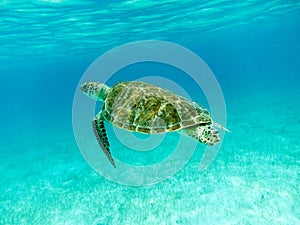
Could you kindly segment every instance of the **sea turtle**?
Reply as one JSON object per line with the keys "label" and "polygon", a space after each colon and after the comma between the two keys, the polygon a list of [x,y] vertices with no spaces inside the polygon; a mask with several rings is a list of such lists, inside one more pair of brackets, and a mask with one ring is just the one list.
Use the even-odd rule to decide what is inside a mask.
{"label": "sea turtle", "polygon": [[156,134],[182,130],[181,133],[197,140],[204,144],[213,145],[220,141],[217,130],[213,127],[224,128],[222,126],[212,121],[208,111],[202,106],[183,97],[177,95],[167,90],[151,84],[138,81],[131,81],[127,82],[120,82],[115,84],[111,88],[104,84],[96,82],[86,82],[81,87],[82,92],[87,96],[96,101],[103,101],[102,109],[95,117],[92,122],[93,131],[98,141],[100,146],[113,166],[116,167],[115,163],[110,151],[110,147],[105,128],[104,121],[107,121],[118,127],[131,131],[152,134]]}

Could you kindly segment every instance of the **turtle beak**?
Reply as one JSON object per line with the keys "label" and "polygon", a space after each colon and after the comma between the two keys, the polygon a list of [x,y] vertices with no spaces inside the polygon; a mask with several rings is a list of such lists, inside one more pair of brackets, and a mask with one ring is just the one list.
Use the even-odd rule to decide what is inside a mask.
{"label": "turtle beak", "polygon": [[92,98],[91,93],[91,86],[89,82],[84,82],[86,83],[83,83],[80,87],[81,90],[84,95],[90,98]]}
{"label": "turtle beak", "polygon": [[86,93],[88,88],[86,87],[88,87],[87,83],[83,83],[85,84],[82,84],[80,88],[82,92]]}
{"label": "turtle beak", "polygon": [[83,93],[86,89],[86,86],[85,83],[81,85],[80,88]]}

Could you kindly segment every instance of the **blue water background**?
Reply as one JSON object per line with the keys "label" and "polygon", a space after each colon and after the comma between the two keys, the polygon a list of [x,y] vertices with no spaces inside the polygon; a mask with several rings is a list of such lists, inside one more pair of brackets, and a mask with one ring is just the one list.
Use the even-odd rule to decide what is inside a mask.
{"label": "blue water background", "polygon": [[[1,86],[0,93],[1,141],[0,146],[1,164],[1,220],[4,224],[35,221],[55,223],[60,220],[67,224],[76,221],[82,224],[114,224],[118,221],[122,224],[153,224],[166,220],[179,224],[191,224],[202,216],[213,224],[247,224],[262,223],[267,224],[283,221],[282,224],[300,224],[300,197],[299,192],[300,144],[299,140],[300,126],[299,108],[300,85],[300,3],[296,1],[198,1],[100,1],[8,1],[0,1],[0,66]],[[198,180],[194,180],[195,173],[189,169],[160,186],[155,186],[147,193],[139,189],[135,194],[135,189],[119,186],[97,176],[81,157],[73,136],[72,125],[72,106],[74,94],[79,81],[87,68],[95,59],[109,50],[122,44],[141,40],[163,40],[177,43],[188,48],[200,56],[211,69],[220,83],[227,106],[227,127],[233,131],[225,136],[223,152],[205,175],[197,172]],[[144,64],[148,75],[160,75],[180,83],[195,100],[209,106],[193,82],[176,70],[157,65],[153,67]],[[179,212],[190,207],[181,201],[190,192],[189,185],[196,181],[203,189],[193,194],[198,198],[210,193],[218,197],[214,200],[207,198],[207,210],[194,211],[197,204],[190,197],[192,214]],[[223,206],[217,205],[228,196],[215,190],[226,186],[224,163],[232,166],[225,167],[239,182],[240,197]],[[248,192],[256,186],[246,185],[249,179],[258,185],[263,183],[265,171],[275,171],[268,174],[264,188],[269,188],[258,201]],[[120,79],[129,80],[143,76],[143,66],[137,66],[110,80],[109,85]],[[143,219],[137,218],[124,193],[137,199],[149,199],[141,202]],[[146,206],[159,189],[166,189],[170,197],[161,194],[162,204],[151,203],[150,209]],[[106,193],[103,198],[108,206],[112,207],[112,212],[100,208],[106,207],[94,199],[101,193]],[[209,219],[208,213],[219,207],[221,214],[213,219]],[[118,191],[112,194],[114,199],[123,199],[120,204],[108,196],[110,186]],[[278,211],[267,212],[271,204],[278,206]],[[178,208],[168,211],[170,199]],[[182,188],[173,193],[174,183]],[[242,204],[254,200],[247,207]],[[75,198],[77,206],[71,205]],[[225,181],[220,185],[217,180]],[[128,219],[123,219],[128,212]],[[275,180],[274,189],[271,183]]]}

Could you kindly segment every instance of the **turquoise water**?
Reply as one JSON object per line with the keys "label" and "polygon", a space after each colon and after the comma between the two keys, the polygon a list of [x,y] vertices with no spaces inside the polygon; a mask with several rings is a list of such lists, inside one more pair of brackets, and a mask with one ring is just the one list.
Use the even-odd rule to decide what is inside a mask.
{"label": "turquoise water", "polygon": [[[1,136],[0,151],[0,224],[209,224],[300,224],[300,106],[299,102],[300,44],[300,4],[296,1],[199,1],[120,1],[11,1],[0,1],[0,68],[1,80],[0,99]],[[197,144],[194,154],[184,167],[174,175],[154,185],[133,187],[112,182],[97,174],[83,158],[74,137],[72,123],[72,106],[77,85],[89,65],[107,51],[125,43],[143,40],[161,40],[177,43],[191,50],[204,60],[213,72],[222,89],[226,104],[227,128],[233,131],[226,134],[217,157],[205,171],[199,170],[199,163],[205,151],[205,145]],[[107,81],[109,86],[118,81],[138,79],[144,76],[158,76],[170,79],[183,88],[193,100],[209,107],[207,100],[195,82],[180,71],[173,68],[148,63],[130,67],[118,72]],[[118,140],[110,124],[106,124],[112,152],[117,159],[133,165],[146,165],[160,162],[171,154],[170,148],[177,143],[180,137],[177,133],[168,134],[158,147],[137,157]],[[147,148],[147,136],[136,135],[141,140],[146,139],[141,146]],[[190,139],[187,146],[197,143]]]}

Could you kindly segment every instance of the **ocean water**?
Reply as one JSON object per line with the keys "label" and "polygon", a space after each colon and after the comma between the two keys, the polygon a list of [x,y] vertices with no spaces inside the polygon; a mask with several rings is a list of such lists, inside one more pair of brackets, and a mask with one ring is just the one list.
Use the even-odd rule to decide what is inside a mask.
{"label": "ocean water", "polygon": [[[137,0],[128,1],[38,0],[19,1],[1,0],[0,5],[0,70],[1,82],[0,97],[1,101],[0,110],[1,125],[0,134],[0,224],[131,224],[181,224],[185,225],[212,224],[300,224],[300,76],[300,4],[297,0],[255,1],[179,1],[165,0],[161,1]],[[112,153],[116,160],[141,168],[166,160],[181,142],[180,149],[191,156],[175,173],[154,184],[142,185],[124,185],[100,175],[90,166],[77,143],[74,133],[74,102],[78,87],[87,70],[98,57],[119,46],[146,40],[164,41],[174,43],[190,50],[203,59],[213,73],[222,91],[226,107],[226,126],[232,132],[226,132],[216,157],[206,169],[199,169],[200,160],[209,148],[191,139],[181,141],[179,133],[169,133],[164,136],[133,134],[115,129],[106,123]],[[110,86],[119,81],[141,79],[146,77],[162,87],[171,87],[172,91],[182,93],[211,110],[206,94],[185,72],[171,66],[153,62],[141,62],[122,68],[105,81]],[[173,53],[162,47],[160,54],[172,57]],[[152,149],[146,152],[134,152],[133,148]],[[97,104],[92,110],[95,115],[102,104]],[[141,55],[147,54],[150,49],[136,52]],[[86,98],[85,103],[90,106],[94,103]],[[95,143],[95,139],[87,139],[86,143]],[[99,81],[105,79],[99,71]],[[83,103],[82,111],[88,109]],[[121,177],[131,175],[119,173]],[[213,119],[219,115],[212,113]],[[148,176],[145,169],[144,180]],[[171,170],[170,166],[163,169]]]}

